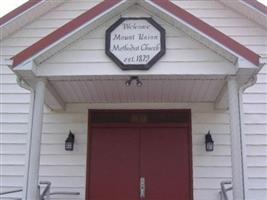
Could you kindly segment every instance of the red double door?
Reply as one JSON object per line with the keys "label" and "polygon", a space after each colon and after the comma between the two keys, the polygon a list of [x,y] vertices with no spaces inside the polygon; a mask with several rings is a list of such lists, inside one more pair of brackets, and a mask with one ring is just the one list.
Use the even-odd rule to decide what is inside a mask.
{"label": "red double door", "polygon": [[96,127],[92,129],[91,139],[89,179],[88,184],[88,200],[191,200],[192,189],[191,182],[191,174],[189,140],[187,128],[179,127],[114,127]]}

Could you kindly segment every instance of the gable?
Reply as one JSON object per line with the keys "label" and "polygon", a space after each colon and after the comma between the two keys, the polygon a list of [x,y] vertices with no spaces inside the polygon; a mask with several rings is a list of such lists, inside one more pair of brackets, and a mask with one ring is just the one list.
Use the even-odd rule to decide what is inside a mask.
{"label": "gable", "polygon": [[149,73],[162,74],[203,74],[210,73],[219,74],[225,72],[234,73],[235,69],[234,65],[227,60],[199,42],[195,40],[183,31],[176,28],[169,24],[165,21],[140,7],[140,6],[135,5],[125,11],[119,16],[117,16],[105,22],[97,28],[51,57],[50,57],[36,67],[36,75],[48,76],[59,75],[62,73],[66,76],[70,76],[75,71],[75,75],[80,76],[78,75],[124,74],[119,68],[105,53],[105,31],[121,17],[151,17],[166,30],[166,46],[167,48],[166,55],[161,58],[151,69]]}
{"label": "gable", "polygon": [[[200,20],[184,10],[168,1],[147,1],[146,0],[138,2],[138,3],[148,9],[153,10],[156,14],[162,12],[162,16],[168,19],[171,23],[176,20],[175,26],[182,27],[185,31],[192,32],[191,36],[198,39],[206,45],[213,49],[218,53],[235,62],[234,60],[237,54],[251,62],[255,65],[259,65],[259,56],[217,30]],[[14,62],[13,65],[16,66],[24,62],[32,57],[43,53],[48,55],[42,55],[42,57],[48,57],[54,54],[58,50],[69,44],[83,34],[87,27],[94,28],[94,23],[98,22],[111,15],[120,12],[126,7],[137,2],[127,0],[122,1],[113,0],[111,1],[104,1],[70,22],[49,35],[25,50],[18,54],[13,58]]]}

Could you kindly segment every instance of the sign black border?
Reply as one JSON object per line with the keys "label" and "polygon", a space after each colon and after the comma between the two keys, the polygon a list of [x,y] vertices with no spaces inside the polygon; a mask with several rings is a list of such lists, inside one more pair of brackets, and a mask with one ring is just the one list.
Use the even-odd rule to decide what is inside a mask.
{"label": "sign black border", "polygon": [[[166,52],[166,33],[165,29],[161,26],[155,21],[151,18],[142,17],[138,18],[131,17],[129,18],[121,18],[117,21],[109,28],[106,31],[106,45],[105,52],[107,56],[111,58],[122,70],[147,70],[151,68]],[[127,20],[145,20],[149,22],[152,25],[160,32],[161,40],[161,49],[158,54],[155,55],[153,59],[150,60],[147,64],[143,65],[134,65],[130,64],[130,65],[122,63],[111,51],[110,53],[110,45],[111,33],[120,25]]]}

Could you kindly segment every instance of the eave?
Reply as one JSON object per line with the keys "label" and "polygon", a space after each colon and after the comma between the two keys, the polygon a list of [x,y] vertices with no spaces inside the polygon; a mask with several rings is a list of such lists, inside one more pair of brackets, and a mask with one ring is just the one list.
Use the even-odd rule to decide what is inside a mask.
{"label": "eave", "polygon": [[267,7],[261,3],[256,0],[217,0],[219,1],[223,4],[239,13],[243,15],[266,28],[267,28]]}
{"label": "eave", "polygon": [[58,6],[64,2],[64,0],[51,1],[43,0],[30,0],[25,3],[9,13],[4,16],[0,18],[0,28],[1,36],[0,40],[4,40],[3,39],[24,27],[28,24],[54,8]]}

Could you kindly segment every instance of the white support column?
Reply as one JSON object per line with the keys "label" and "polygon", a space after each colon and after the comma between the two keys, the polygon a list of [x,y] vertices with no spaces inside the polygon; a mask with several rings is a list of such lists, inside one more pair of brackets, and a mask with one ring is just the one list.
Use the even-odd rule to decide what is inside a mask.
{"label": "white support column", "polygon": [[28,151],[27,170],[26,170],[24,186],[24,191],[23,200],[39,200],[39,191],[38,187],[39,173],[40,158],[41,140],[42,131],[43,117],[43,112],[45,93],[45,81],[39,79],[36,83],[35,87],[32,91],[32,106],[30,115],[29,120],[30,126],[29,130]]}
{"label": "white support column", "polygon": [[232,76],[228,78],[228,90],[229,106],[230,116],[231,138],[231,142],[232,164],[232,171],[233,193],[233,199],[236,200],[244,200],[244,179],[243,168],[242,147],[241,126],[240,114],[239,99],[239,93],[237,81],[235,76]]}

